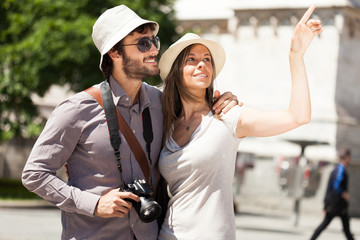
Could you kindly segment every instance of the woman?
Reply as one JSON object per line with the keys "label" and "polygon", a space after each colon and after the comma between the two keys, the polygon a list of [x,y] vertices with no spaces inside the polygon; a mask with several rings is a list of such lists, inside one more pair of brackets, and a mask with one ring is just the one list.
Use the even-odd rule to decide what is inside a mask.
{"label": "woman", "polygon": [[271,136],[288,131],[309,122],[311,113],[310,99],[306,73],[303,58],[305,52],[314,37],[322,31],[321,22],[317,20],[308,20],[315,7],[311,6],[297,25],[293,36],[289,55],[292,84],[290,104],[288,110],[273,112],[265,112],[246,107],[235,106],[226,114],[219,115],[212,113],[213,81],[222,68],[225,60],[225,54],[223,48],[213,41],[202,39],[194,34],[187,34],[175,43],[164,53],[159,62],[160,74],[165,83],[163,95],[163,106],[165,121],[164,131],[165,143],[159,159],[159,168],[169,185],[169,190],[172,196],[169,202],[166,216],[158,239],[235,239],[235,226],[232,197],[232,182],[234,171],[236,153],[241,138],[248,136]]}

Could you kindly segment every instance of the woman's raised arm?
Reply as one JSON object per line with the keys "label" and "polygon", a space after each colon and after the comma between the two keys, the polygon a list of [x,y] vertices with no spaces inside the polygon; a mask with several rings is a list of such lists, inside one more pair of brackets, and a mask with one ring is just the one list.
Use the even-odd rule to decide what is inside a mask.
{"label": "woman's raised arm", "polygon": [[307,76],[304,61],[304,55],[313,38],[322,31],[321,20],[309,19],[316,6],[312,5],[306,12],[296,26],[291,42],[291,46],[289,54],[289,58],[292,84],[290,104],[288,109],[283,111],[261,111],[247,107],[243,111],[238,122],[237,129],[237,137],[254,136],[262,137],[271,136],[283,133],[309,122],[311,117],[311,106],[309,90]]}

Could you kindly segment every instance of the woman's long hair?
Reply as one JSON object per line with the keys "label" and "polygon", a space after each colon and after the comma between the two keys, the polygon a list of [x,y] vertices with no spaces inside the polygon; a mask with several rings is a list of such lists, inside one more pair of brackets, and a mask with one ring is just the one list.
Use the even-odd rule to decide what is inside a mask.
{"label": "woman's long hair", "polygon": [[[192,44],[185,48],[177,57],[174,62],[168,75],[164,81],[164,88],[162,96],[162,102],[164,117],[164,137],[163,139],[165,143],[169,136],[171,127],[175,120],[182,114],[183,108],[180,96],[185,100],[191,102],[199,102],[203,99],[199,99],[195,96],[189,92],[183,84],[183,70],[186,59],[188,56],[192,47],[197,44]],[[215,71],[215,64],[211,55],[211,62],[213,70],[212,79],[210,86],[206,89],[205,100],[210,109],[212,109],[213,103],[213,94],[214,90],[213,85],[216,74]]]}

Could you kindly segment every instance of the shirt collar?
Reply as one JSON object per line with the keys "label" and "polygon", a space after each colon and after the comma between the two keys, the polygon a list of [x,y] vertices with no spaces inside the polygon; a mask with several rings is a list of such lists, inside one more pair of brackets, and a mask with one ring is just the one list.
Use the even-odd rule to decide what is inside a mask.
{"label": "shirt collar", "polygon": [[139,101],[135,104],[132,107],[131,102],[129,97],[127,94],[111,75],[109,79],[109,80],[112,91],[113,100],[115,105],[118,106],[122,106],[134,109],[137,113],[142,113],[143,110],[150,105],[150,102],[149,97],[147,93],[146,88],[144,83],[142,83],[139,92]]}

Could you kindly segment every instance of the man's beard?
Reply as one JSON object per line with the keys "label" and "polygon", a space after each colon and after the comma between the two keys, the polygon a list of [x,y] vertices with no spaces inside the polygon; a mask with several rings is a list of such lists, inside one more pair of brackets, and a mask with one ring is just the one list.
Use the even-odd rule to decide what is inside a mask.
{"label": "man's beard", "polygon": [[148,77],[155,76],[159,74],[159,70],[158,68],[150,69],[145,66],[138,60],[134,60],[130,58],[124,53],[122,56],[123,60],[123,70],[127,77],[131,79],[143,79]]}

